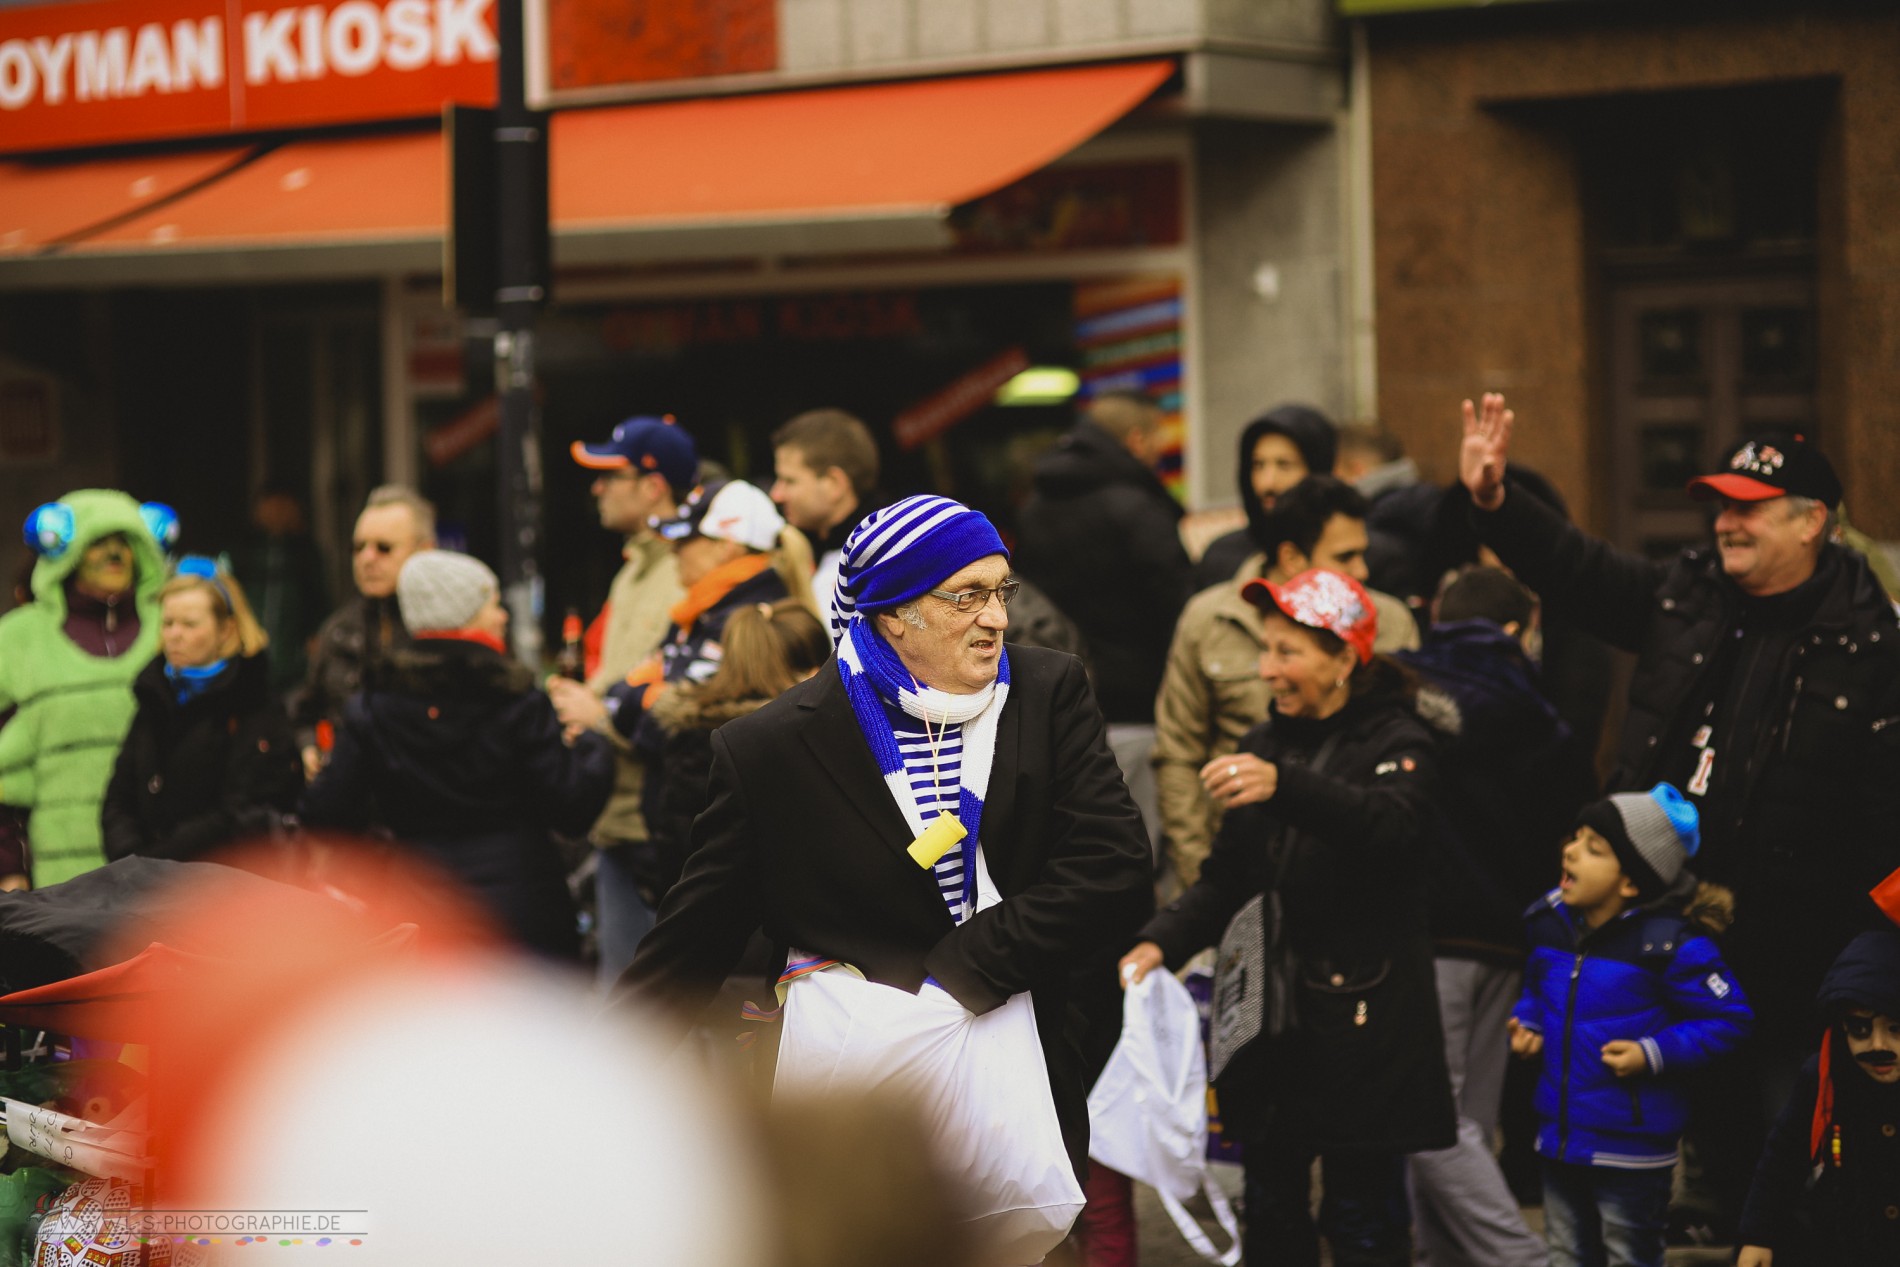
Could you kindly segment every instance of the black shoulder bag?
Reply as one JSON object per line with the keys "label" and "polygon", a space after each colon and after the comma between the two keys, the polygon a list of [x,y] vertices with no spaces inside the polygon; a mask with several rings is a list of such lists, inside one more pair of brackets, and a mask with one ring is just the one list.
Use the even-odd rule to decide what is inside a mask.
{"label": "black shoulder bag", "polygon": [[[1296,1025],[1295,988],[1299,966],[1285,936],[1281,887],[1303,832],[1286,824],[1268,845],[1270,881],[1264,891],[1249,898],[1229,922],[1217,951],[1207,1069],[1209,1082],[1215,1081],[1237,1053],[1265,1033],[1269,1037],[1281,1035]],[[1322,772],[1340,737],[1336,731],[1324,740],[1309,766]]]}

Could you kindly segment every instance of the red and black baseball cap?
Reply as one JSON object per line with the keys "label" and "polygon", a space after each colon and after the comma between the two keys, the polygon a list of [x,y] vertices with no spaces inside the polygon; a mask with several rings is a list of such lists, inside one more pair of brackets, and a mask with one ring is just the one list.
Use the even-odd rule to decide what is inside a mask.
{"label": "red and black baseball cap", "polygon": [[1784,496],[1807,497],[1821,502],[1831,510],[1839,507],[1843,488],[1830,462],[1800,433],[1774,433],[1748,438],[1729,457],[1726,470],[1692,479],[1687,486],[1691,495],[1701,499],[1720,497],[1734,501],[1753,502]]}

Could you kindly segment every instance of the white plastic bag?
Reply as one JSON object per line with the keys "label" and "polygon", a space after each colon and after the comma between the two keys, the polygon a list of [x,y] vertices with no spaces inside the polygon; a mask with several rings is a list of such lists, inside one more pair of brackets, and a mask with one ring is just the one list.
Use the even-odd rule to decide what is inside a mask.
{"label": "white plastic bag", "polygon": [[[1122,1035],[1088,1099],[1091,1130],[1090,1159],[1153,1187],[1184,1238],[1203,1258],[1232,1267],[1240,1258],[1237,1221],[1221,1189],[1207,1175],[1205,1156],[1207,1138],[1206,1069],[1196,1006],[1186,988],[1168,972],[1156,970],[1125,991]],[[1227,1251],[1219,1253],[1181,1202],[1204,1190],[1219,1223],[1232,1243]]]}
{"label": "white plastic bag", "polygon": [[[1063,1240],[1085,1203],[1062,1140],[1030,994],[1021,993],[979,1018],[938,987],[927,985],[917,994],[866,980],[840,964],[799,978],[788,984],[774,1089],[774,1096],[902,1089],[920,1106],[945,1171],[964,1186],[974,1232],[987,1264],[1034,1265]],[[999,901],[978,850],[978,910]]]}

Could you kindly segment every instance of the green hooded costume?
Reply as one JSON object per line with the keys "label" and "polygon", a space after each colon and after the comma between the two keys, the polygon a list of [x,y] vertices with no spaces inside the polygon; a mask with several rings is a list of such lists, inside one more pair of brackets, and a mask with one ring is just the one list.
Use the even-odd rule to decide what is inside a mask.
{"label": "green hooded costume", "polygon": [[[32,881],[36,888],[60,882],[103,865],[101,808],[114,763],[135,709],[132,681],[158,652],[160,624],[157,595],[165,579],[165,558],[132,497],[112,490],[78,490],[60,499],[74,517],[72,542],[54,558],[43,554],[32,573],[33,602],[0,617],[0,711],[17,706],[18,712],[0,729],[0,802],[31,809]],[[68,615],[65,582],[78,568],[89,544],[117,532],[132,544],[136,606],[142,626],[129,650],[116,657],[92,656],[62,632]]]}

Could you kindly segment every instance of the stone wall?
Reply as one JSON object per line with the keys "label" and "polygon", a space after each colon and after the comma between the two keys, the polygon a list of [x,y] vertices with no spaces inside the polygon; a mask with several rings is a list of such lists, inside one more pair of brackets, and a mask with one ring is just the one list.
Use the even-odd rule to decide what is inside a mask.
{"label": "stone wall", "polygon": [[1190,504],[1220,506],[1234,503],[1238,437],[1248,419],[1288,399],[1310,403],[1337,418],[1345,406],[1341,180],[1341,132],[1331,128],[1207,121],[1195,131],[1195,224],[1198,242],[1190,317],[1200,351],[1195,368],[1203,375],[1190,459]]}
{"label": "stone wall", "polygon": [[1331,40],[1330,7],[1321,0],[779,0],[780,71],[799,75],[913,63],[1042,53],[1073,54],[1097,47],[1216,38],[1293,45],[1324,45]]}

